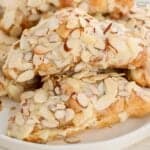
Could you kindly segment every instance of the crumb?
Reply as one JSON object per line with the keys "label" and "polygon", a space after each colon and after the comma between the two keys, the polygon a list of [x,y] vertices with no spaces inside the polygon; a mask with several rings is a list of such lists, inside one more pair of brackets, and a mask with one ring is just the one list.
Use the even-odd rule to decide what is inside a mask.
{"label": "crumb", "polygon": [[65,142],[71,144],[73,144],[81,142],[79,138],[77,137],[76,137],[72,136],[74,137],[69,137],[64,139]]}

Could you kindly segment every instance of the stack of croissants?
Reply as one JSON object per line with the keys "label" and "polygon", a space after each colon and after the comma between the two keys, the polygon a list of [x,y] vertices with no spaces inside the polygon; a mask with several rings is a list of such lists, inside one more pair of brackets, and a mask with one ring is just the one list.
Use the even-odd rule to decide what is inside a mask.
{"label": "stack of croissants", "polygon": [[39,143],[46,143],[50,141],[62,139],[66,140],[87,129],[91,129],[109,127],[117,123],[126,121],[129,118],[143,117],[150,114],[150,5],[144,6],[137,6],[135,0],[0,0],[0,95],[2,100],[5,97],[18,103],[16,108],[12,110],[8,122],[7,135],[11,137],[27,141]]}

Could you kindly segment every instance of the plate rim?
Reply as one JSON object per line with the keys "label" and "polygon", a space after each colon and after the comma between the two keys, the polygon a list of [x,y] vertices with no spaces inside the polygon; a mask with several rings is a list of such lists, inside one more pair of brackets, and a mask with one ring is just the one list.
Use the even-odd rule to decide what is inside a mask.
{"label": "plate rim", "polygon": [[109,149],[113,146],[112,145],[116,147],[117,148],[125,148],[134,144],[144,139],[145,138],[150,136],[150,122],[146,123],[141,127],[123,135],[116,137],[115,138],[101,141],[96,141],[84,143],[70,144],[63,144],[57,145],[51,144],[53,145],[40,144],[23,141],[13,138],[7,136],[3,134],[0,134],[0,146],[4,147],[5,148],[10,148],[6,145],[5,144],[6,142],[10,144],[12,147],[12,144],[15,144],[16,148],[18,146],[24,146],[24,148],[32,148],[40,150],[48,150],[51,148],[54,150],[68,150],[71,148],[78,149],[80,148],[85,149],[89,149],[95,146],[98,146],[103,147]]}

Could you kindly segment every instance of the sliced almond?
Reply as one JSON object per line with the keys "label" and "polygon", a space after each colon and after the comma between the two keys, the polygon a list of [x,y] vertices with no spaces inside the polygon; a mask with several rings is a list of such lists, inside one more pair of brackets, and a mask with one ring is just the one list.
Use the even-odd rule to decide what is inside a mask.
{"label": "sliced almond", "polygon": [[48,26],[50,30],[54,30],[58,28],[59,26],[59,20],[55,17],[51,17],[48,23]]}
{"label": "sliced almond", "polygon": [[104,80],[104,82],[106,89],[106,95],[108,95],[113,98],[114,96],[115,98],[118,92],[118,85],[117,81],[116,81],[112,78],[108,78]]}
{"label": "sliced almond", "polygon": [[52,120],[48,121],[46,120],[42,120],[41,122],[44,127],[51,128],[55,128],[59,126],[59,122],[56,120]]}
{"label": "sliced almond", "polygon": [[88,106],[89,100],[87,96],[83,93],[80,93],[77,95],[77,99],[79,103],[82,107],[87,107]]}
{"label": "sliced almond", "polygon": [[66,108],[65,117],[65,122],[69,122],[70,121],[74,118],[75,114],[75,111],[74,113],[73,109],[68,108],[67,110]]}
{"label": "sliced almond", "polygon": [[71,34],[71,37],[74,38],[80,38],[80,33],[81,33],[80,29],[78,29],[74,30]]}
{"label": "sliced almond", "polygon": [[28,81],[32,79],[33,79],[34,75],[35,75],[33,70],[28,70],[24,72],[19,75],[17,79],[17,82],[23,82]]}
{"label": "sliced almond", "polygon": [[65,138],[65,142],[71,144],[79,143],[80,141],[80,139],[76,137],[67,137],[69,138]]}
{"label": "sliced almond", "polygon": [[80,54],[78,53],[81,49],[80,43],[79,39],[75,38],[73,38],[69,37],[66,43],[66,46],[71,49],[74,49],[75,52],[73,53],[77,53],[78,56]]}
{"label": "sliced almond", "polygon": [[92,45],[96,44],[96,41],[95,36],[88,34],[84,32],[82,32],[81,37],[81,39],[85,44]]}
{"label": "sliced almond", "polygon": [[21,126],[22,125],[25,123],[23,116],[19,111],[15,116],[15,122],[16,124]]}
{"label": "sliced almond", "polygon": [[140,48],[140,40],[135,38],[130,38],[132,37],[128,38],[128,39],[127,43],[129,47],[131,52],[132,52],[136,57],[138,53],[143,50],[141,46]]}
{"label": "sliced almond", "polygon": [[35,54],[39,55],[43,55],[49,52],[50,50],[50,48],[47,48],[41,45],[39,45],[35,47],[33,51]]}
{"label": "sliced almond", "polygon": [[61,24],[57,30],[56,31],[59,35],[61,37],[65,39],[69,36],[70,30],[71,29],[67,29],[65,24]]}
{"label": "sliced almond", "polygon": [[104,82],[106,88],[105,92],[106,94],[100,98],[98,102],[97,102],[95,106],[98,111],[103,110],[107,108],[115,102],[117,101],[117,98],[116,97],[118,93],[118,85],[117,81],[111,78],[107,78],[109,79],[105,79]]}
{"label": "sliced almond", "polygon": [[59,103],[57,104],[56,105],[56,109],[59,110],[64,110],[66,107],[64,103]]}
{"label": "sliced almond", "polygon": [[90,61],[90,59],[91,55],[89,51],[85,50],[83,50],[81,54],[81,58],[83,62],[87,62],[86,63]]}
{"label": "sliced almond", "polygon": [[12,84],[10,83],[7,88],[8,93],[9,97],[10,97],[15,100],[19,100],[20,102],[20,96],[21,94],[24,90],[23,86]]}
{"label": "sliced almond", "polygon": [[79,24],[78,17],[76,17],[70,16],[69,18],[68,16],[68,21],[66,26],[68,29],[72,29],[80,27],[79,26]]}
{"label": "sliced almond", "polygon": [[77,113],[81,112],[83,108],[80,106],[80,105],[75,99],[71,98],[68,100],[68,104],[69,108],[71,108]]}
{"label": "sliced almond", "polygon": [[57,110],[55,113],[55,117],[56,119],[62,121],[60,120],[64,120],[65,116],[65,110]]}
{"label": "sliced almond", "polygon": [[1,21],[2,24],[7,31],[14,23],[15,21],[16,10],[12,9],[7,9],[9,10],[5,11],[3,18]]}
{"label": "sliced almond", "polygon": [[[8,74],[12,79],[16,80],[17,78],[17,72],[16,74],[15,70],[11,69],[8,70]],[[5,70],[4,71],[5,73]],[[7,75],[7,74],[6,73],[6,75]]]}
{"label": "sliced almond", "polygon": [[43,89],[40,89],[36,90],[34,97],[34,101],[37,103],[42,103],[47,101],[48,99],[48,93]]}
{"label": "sliced almond", "polygon": [[99,95],[101,96],[105,94],[105,90],[104,83],[103,81],[99,83],[98,88]]}
{"label": "sliced almond", "polygon": [[34,96],[34,92],[32,91],[28,91],[21,94],[21,100],[29,99],[33,97]]}

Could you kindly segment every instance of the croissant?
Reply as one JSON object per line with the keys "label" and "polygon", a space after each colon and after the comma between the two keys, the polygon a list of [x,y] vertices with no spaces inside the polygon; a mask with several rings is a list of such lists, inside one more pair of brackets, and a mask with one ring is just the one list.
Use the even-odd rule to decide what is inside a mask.
{"label": "croissant", "polygon": [[47,78],[44,82],[43,87],[34,91],[28,91],[24,92],[21,96],[21,103],[20,105],[11,116],[9,120],[8,131],[9,136],[28,141],[33,142],[42,143],[46,143],[49,141],[59,139],[64,139],[87,129],[96,128],[101,128],[110,126],[116,123],[125,121],[130,117],[142,117],[150,113],[150,90],[142,88],[135,84],[135,82],[128,82],[125,78],[121,76],[116,74],[111,73],[109,74],[99,74],[92,76],[81,78],[77,78],[80,76],[76,75],[72,77],[63,77]]}
{"label": "croissant", "polygon": [[24,31],[19,41],[15,43],[13,47],[10,51],[8,55],[7,59],[3,67],[3,71],[5,75],[14,80],[21,83],[33,79],[37,75],[43,76],[47,75],[51,75],[64,74],[68,72],[78,72],[84,69],[97,71],[101,69],[114,68],[120,68],[133,69],[138,68],[142,66],[145,60],[147,51],[143,41],[139,36],[135,36],[131,31],[126,28],[121,24],[116,23],[112,21],[106,21],[100,22],[79,9],[68,8],[60,11],[55,14],[50,18],[42,21],[36,26],[30,29]]}

